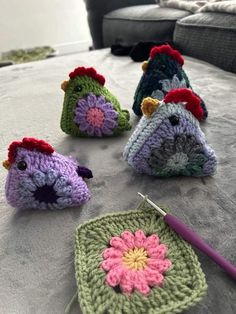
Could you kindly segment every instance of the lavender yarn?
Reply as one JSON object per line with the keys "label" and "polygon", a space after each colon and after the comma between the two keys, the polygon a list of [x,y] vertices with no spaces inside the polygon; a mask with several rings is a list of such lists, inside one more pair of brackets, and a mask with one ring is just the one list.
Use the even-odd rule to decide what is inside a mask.
{"label": "lavender yarn", "polygon": [[166,104],[162,103],[149,119],[143,115],[134,132],[131,136],[124,150],[124,158],[137,172],[162,177],[176,176],[180,175],[189,176],[206,176],[213,175],[216,170],[217,163],[215,154],[211,147],[206,142],[205,136],[201,130],[197,119],[188,111],[184,107],[182,103],[175,104],[173,103]]}
{"label": "lavender yarn", "polygon": [[105,97],[101,95],[97,96],[93,93],[90,92],[87,96],[79,100],[76,105],[74,112],[75,116],[74,121],[79,127],[80,131],[87,132],[90,136],[94,136],[101,137],[104,135],[113,135],[113,130],[117,127],[118,123],[118,113],[114,109],[111,103],[106,101]]}
{"label": "lavender yarn", "polygon": [[[22,209],[28,208],[41,209],[60,209],[68,207],[78,206],[86,202],[90,199],[90,193],[84,179],[77,173],[78,163],[71,158],[63,156],[55,152],[50,155],[45,154],[38,151],[31,151],[24,148],[18,148],[16,159],[9,170],[6,185],[6,196],[9,203],[14,207]],[[27,168],[23,171],[18,169],[17,165],[20,161],[24,161],[27,165]],[[83,166],[83,172],[92,175],[91,171]]]}

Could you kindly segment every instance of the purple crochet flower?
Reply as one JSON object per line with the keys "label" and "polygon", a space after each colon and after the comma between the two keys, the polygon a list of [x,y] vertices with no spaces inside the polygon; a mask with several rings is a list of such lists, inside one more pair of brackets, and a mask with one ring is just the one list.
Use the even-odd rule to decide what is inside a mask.
{"label": "purple crochet flower", "polygon": [[100,137],[103,135],[112,135],[114,129],[118,124],[117,117],[118,119],[118,113],[114,109],[111,103],[106,101],[102,95],[97,97],[94,93],[89,93],[87,97],[79,100],[76,105],[74,112],[75,114],[74,121],[79,127],[80,131],[85,132],[91,136],[96,136]]}
{"label": "purple crochet flower", "polygon": [[31,204],[31,208],[44,209],[61,209],[61,208],[73,206],[73,191],[72,182],[69,181],[67,177],[62,175],[58,172],[51,169],[42,171],[38,170],[34,171],[31,176],[24,177],[19,183],[18,187],[18,191],[21,196],[21,200],[25,207],[27,207],[27,204]]}

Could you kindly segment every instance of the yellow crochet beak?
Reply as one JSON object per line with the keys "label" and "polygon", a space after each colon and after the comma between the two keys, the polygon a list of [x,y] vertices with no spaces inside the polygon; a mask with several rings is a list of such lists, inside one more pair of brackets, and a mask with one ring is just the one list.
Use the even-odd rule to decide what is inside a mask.
{"label": "yellow crochet beak", "polygon": [[160,104],[160,101],[156,99],[149,97],[145,98],[144,98],[141,104],[141,109],[143,114],[148,118],[150,118],[154,111],[156,111],[156,110]]}
{"label": "yellow crochet beak", "polygon": [[146,72],[149,62],[148,64],[148,59],[146,62],[145,60],[142,64],[142,68],[143,72]]}
{"label": "yellow crochet beak", "polygon": [[61,85],[61,89],[65,92],[67,88],[69,82],[66,80],[62,82]]}
{"label": "yellow crochet beak", "polygon": [[4,160],[2,164],[5,169],[9,170],[11,166],[11,163],[7,160],[5,160],[5,162]]}

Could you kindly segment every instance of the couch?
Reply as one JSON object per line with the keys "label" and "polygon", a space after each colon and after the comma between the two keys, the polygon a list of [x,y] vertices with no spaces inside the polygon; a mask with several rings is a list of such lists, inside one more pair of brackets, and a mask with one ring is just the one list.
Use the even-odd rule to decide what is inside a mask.
{"label": "couch", "polygon": [[149,41],[153,40],[164,41],[169,41],[173,40],[175,45],[179,48],[182,53],[211,63],[225,70],[236,73],[236,18],[234,14],[205,12],[201,13],[193,14],[188,11],[170,8],[162,8],[152,0],[85,0],[88,14],[88,20],[94,47],[96,49],[110,46],[113,44],[120,44],[127,45],[136,43],[140,41]]}

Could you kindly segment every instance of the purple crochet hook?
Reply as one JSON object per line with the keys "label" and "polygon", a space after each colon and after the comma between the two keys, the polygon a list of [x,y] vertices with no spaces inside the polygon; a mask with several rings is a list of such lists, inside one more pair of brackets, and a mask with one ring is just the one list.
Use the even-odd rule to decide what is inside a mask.
{"label": "purple crochet hook", "polygon": [[154,208],[164,217],[164,221],[178,234],[185,240],[190,244],[198,249],[207,255],[235,280],[236,280],[236,267],[233,265],[222,256],[204,241],[203,239],[187,226],[174,216],[165,212],[154,203],[146,197],[139,192],[138,191],[138,195],[145,199],[150,205]]}

